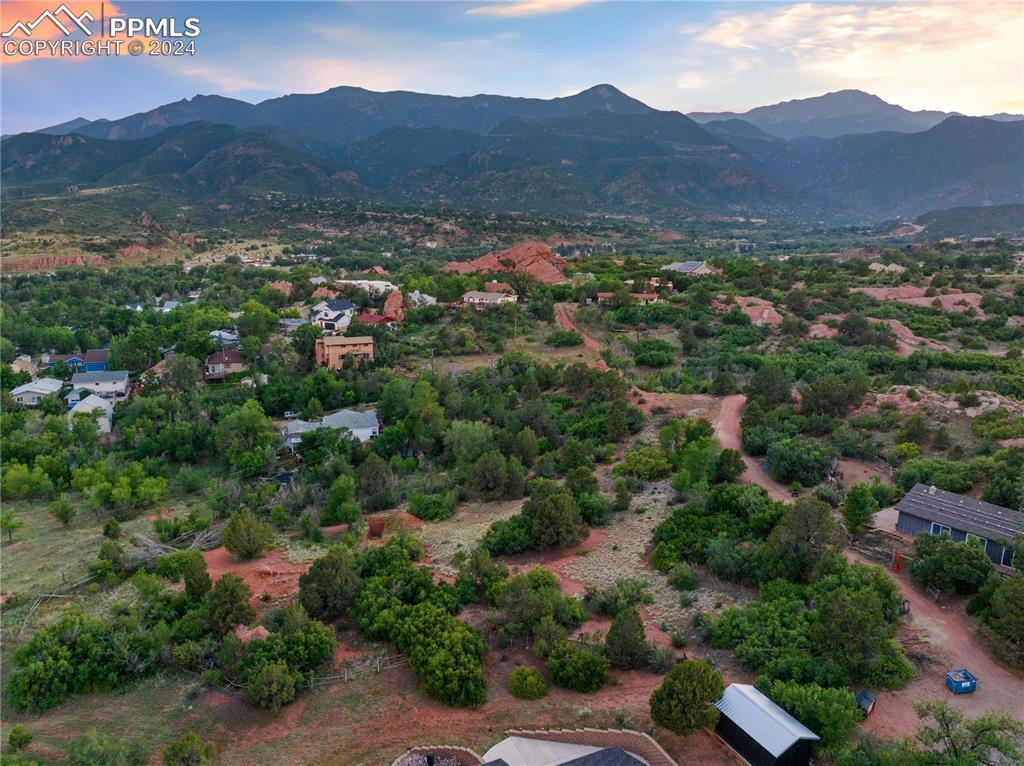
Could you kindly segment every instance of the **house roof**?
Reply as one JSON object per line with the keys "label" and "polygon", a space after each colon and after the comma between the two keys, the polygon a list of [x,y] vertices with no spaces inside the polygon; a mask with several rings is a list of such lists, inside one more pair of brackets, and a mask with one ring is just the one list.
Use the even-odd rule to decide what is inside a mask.
{"label": "house roof", "polygon": [[292,437],[323,428],[336,429],[344,428],[354,432],[359,429],[372,429],[379,428],[379,424],[375,410],[362,411],[343,409],[325,416],[318,422],[299,420],[291,420],[286,422],[285,431],[288,436]]}
{"label": "house roof", "polygon": [[322,343],[328,346],[337,346],[354,345],[373,344],[374,340],[372,336],[347,336],[335,335],[317,339],[317,343]]}
{"label": "house roof", "polygon": [[505,301],[509,298],[514,297],[506,293],[492,293],[480,291],[468,291],[463,296],[464,301],[492,302],[497,303]]}
{"label": "house roof", "polygon": [[113,407],[109,400],[105,399],[94,394],[90,394],[78,402],[71,408],[70,413],[89,412],[99,409],[104,411],[108,416],[112,415]]}
{"label": "house roof", "polygon": [[71,379],[72,386],[77,386],[100,383],[117,383],[122,382],[127,384],[129,375],[128,371],[97,371],[93,372],[84,372],[74,373]]}
{"label": "house roof", "polygon": [[[348,311],[354,308],[354,304],[350,301],[346,299],[333,299],[322,301],[322,304],[325,308],[335,312]],[[321,304],[317,304],[319,307]]]}
{"label": "house roof", "polygon": [[67,361],[73,359],[78,359],[84,362],[89,363],[107,362],[109,355],[109,349],[90,349],[82,353],[61,354],[51,357],[51,360],[60,361]]}
{"label": "house roof", "polygon": [[700,269],[701,267],[706,266],[706,262],[702,261],[687,261],[683,262],[674,262],[663,267],[663,270],[670,270],[682,273],[691,273]]}
{"label": "house roof", "polygon": [[40,393],[46,395],[58,392],[64,385],[62,381],[54,378],[40,378],[40,379],[23,384],[11,390],[12,396],[17,396],[23,393]]}
{"label": "house roof", "polygon": [[897,511],[915,516],[992,540],[1012,540],[1015,534],[1024,533],[1024,514],[1013,510],[923,484],[918,482],[896,505]]}
{"label": "house roof", "polygon": [[773,756],[778,757],[800,740],[819,740],[818,736],[792,716],[751,685],[733,683],[726,688],[722,698],[714,703],[724,716],[731,720]]}
{"label": "house roof", "polygon": [[212,353],[206,360],[206,365],[219,364],[244,364],[244,359],[238,350],[232,348]]}
{"label": "house roof", "polygon": [[580,766],[578,759],[600,751],[600,747],[551,741],[517,736],[509,736],[488,750],[483,756],[486,764],[504,763],[508,766],[560,766],[567,763],[576,762],[576,766]]}
{"label": "house roof", "polygon": [[365,312],[358,315],[355,321],[364,324],[375,325],[386,324],[395,321],[393,317],[386,315]]}

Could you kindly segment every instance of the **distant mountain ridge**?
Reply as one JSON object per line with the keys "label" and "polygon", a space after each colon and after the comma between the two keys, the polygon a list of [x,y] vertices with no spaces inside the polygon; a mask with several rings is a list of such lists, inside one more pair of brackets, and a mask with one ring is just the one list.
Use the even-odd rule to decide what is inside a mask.
{"label": "distant mountain ridge", "polygon": [[[606,84],[567,97],[547,100],[488,96],[454,97],[340,87],[319,94],[287,96],[255,104],[216,96],[200,96],[117,120],[73,121],[38,132],[4,139],[2,177],[5,187],[20,196],[60,192],[64,189],[131,184],[176,194],[184,201],[266,194],[331,195],[420,206],[433,205],[573,216],[608,213],[670,215],[713,214],[769,216],[807,221],[873,221],[916,215],[943,208],[1014,204],[1024,201],[1024,123],[955,116],[912,134],[891,130],[786,140],[751,122],[734,117],[699,124],[681,113],[657,111]],[[785,105],[789,120],[823,119],[822,104],[831,104],[832,115],[868,106],[890,108],[881,99],[853,91]]]}
{"label": "distant mountain ridge", "polygon": [[[693,112],[688,115],[698,123],[737,119],[743,120],[776,137],[787,139],[806,137],[834,138],[842,135],[890,131],[912,133],[929,129],[951,116],[963,116],[958,113],[933,110],[911,111],[863,91],[848,89],[809,98],[791,100],[754,108],[746,112]],[[1024,115],[1011,115],[1002,113],[985,118],[1000,121],[1024,120]]]}

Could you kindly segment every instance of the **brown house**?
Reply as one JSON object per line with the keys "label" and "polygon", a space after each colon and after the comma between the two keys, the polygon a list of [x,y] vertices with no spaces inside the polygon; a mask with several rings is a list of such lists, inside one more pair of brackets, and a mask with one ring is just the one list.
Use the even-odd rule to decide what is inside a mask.
{"label": "brown house", "polygon": [[317,340],[315,346],[315,362],[317,366],[324,366],[337,370],[341,369],[346,356],[351,355],[358,361],[374,359],[374,341],[372,337],[366,336],[349,337],[345,336],[328,336]]}
{"label": "brown house", "polygon": [[215,352],[208,357],[204,365],[204,379],[208,382],[221,382],[229,375],[240,372],[244,372],[247,368],[245,361],[237,349],[229,348],[221,351]]}

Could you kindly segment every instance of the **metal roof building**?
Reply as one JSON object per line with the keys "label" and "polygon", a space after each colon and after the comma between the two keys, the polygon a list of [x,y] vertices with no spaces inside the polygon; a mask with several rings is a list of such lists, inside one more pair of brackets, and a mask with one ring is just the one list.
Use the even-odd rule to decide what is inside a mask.
{"label": "metal roof building", "polygon": [[715,703],[721,714],[716,731],[730,746],[753,766],[805,766],[809,765],[812,743],[820,738],[751,685],[733,683],[727,687],[721,699]]}
{"label": "metal roof building", "polygon": [[945,535],[958,542],[970,541],[981,545],[994,563],[1008,567],[1013,566],[1013,549],[1007,545],[1018,534],[1024,534],[1024,514],[1013,510],[923,484],[918,482],[896,505],[898,516],[896,528],[899,532],[912,536],[927,532],[938,535]]}

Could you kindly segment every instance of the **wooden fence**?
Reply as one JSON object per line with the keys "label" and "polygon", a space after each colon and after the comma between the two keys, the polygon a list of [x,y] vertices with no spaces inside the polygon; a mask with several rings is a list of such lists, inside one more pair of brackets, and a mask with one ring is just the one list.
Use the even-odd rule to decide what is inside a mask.
{"label": "wooden fence", "polygon": [[328,676],[315,676],[309,680],[309,688],[314,691],[329,685],[359,680],[373,673],[379,673],[388,670],[409,665],[409,659],[403,655],[382,655],[363,662],[350,664],[343,666],[340,673]]}

